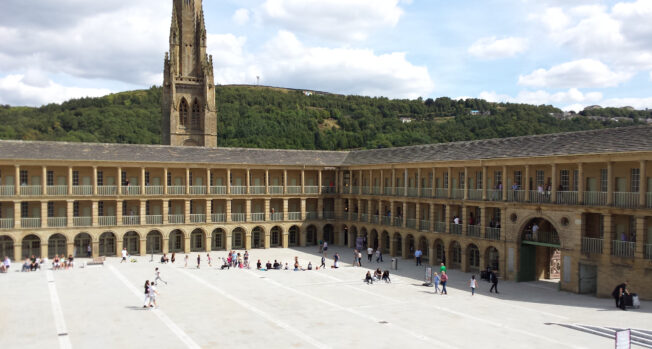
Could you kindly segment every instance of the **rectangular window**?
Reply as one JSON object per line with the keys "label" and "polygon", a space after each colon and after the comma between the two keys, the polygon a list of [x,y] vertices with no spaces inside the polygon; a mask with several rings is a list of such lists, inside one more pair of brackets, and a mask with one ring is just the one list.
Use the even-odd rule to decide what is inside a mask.
{"label": "rectangular window", "polygon": [[54,172],[52,171],[47,171],[46,184],[48,186],[53,186],[54,184]]}
{"label": "rectangular window", "polygon": [[465,188],[465,176],[464,172],[460,172],[459,175],[459,181],[458,186],[459,184],[459,189],[461,189]]}
{"label": "rectangular window", "polygon": [[54,217],[54,202],[48,202],[47,205],[47,216],[50,217]]}
{"label": "rectangular window", "polygon": [[444,189],[448,189],[449,177],[449,176],[448,172],[445,172],[444,174],[443,187]]}
{"label": "rectangular window", "polygon": [[97,185],[99,186],[103,186],[103,171],[97,171]]}
{"label": "rectangular window", "polygon": [[189,172],[188,183],[189,186],[192,186],[193,184],[193,173],[191,172]]}
{"label": "rectangular window", "polygon": [[600,214],[599,227],[600,238],[604,238],[604,229],[605,231],[604,222],[604,216]]}
{"label": "rectangular window", "polygon": [[20,184],[23,185],[28,185],[28,171],[24,170],[20,170]]}
{"label": "rectangular window", "polygon": [[560,184],[559,184],[561,192],[562,191],[568,191],[569,189],[569,182],[570,180],[569,175],[569,171],[567,170],[560,170]]}
{"label": "rectangular window", "polygon": [[574,170],[573,173],[573,183],[572,190],[574,191],[578,191],[579,176],[579,172],[578,170]]}
{"label": "rectangular window", "polygon": [[73,213],[74,217],[79,217],[80,211],[80,205],[79,201],[75,201],[73,204]]}
{"label": "rectangular window", "polygon": [[631,171],[631,180],[630,184],[631,188],[631,192],[639,192],[640,188],[640,168],[632,168]]}
{"label": "rectangular window", "polygon": [[545,176],[545,172],[542,170],[537,170],[536,173],[536,186],[539,187],[544,187]]}
{"label": "rectangular window", "polygon": [[189,204],[190,213],[193,214],[194,212],[193,205],[194,207],[192,199]]}
{"label": "rectangular window", "polygon": [[127,175],[126,171],[121,171],[121,185],[123,186],[127,186],[128,184]]}
{"label": "rectangular window", "polygon": [[104,203],[103,201],[99,201],[98,204],[98,215],[100,216],[104,216]]}
{"label": "rectangular window", "polygon": [[483,173],[481,172],[476,172],[476,189],[483,189]]}
{"label": "rectangular window", "polygon": [[502,171],[495,171],[494,174],[494,186],[497,190],[500,183],[501,185],[502,183]]}
{"label": "rectangular window", "polygon": [[214,176],[211,172],[210,177],[210,182],[209,180],[210,186],[214,186]]}
{"label": "rectangular window", "polygon": [[148,186],[149,186],[150,180],[150,175],[149,171],[146,171],[145,174],[145,185]]}
{"label": "rectangular window", "polygon": [[150,201],[146,201],[146,215],[150,215]]}
{"label": "rectangular window", "polygon": [[169,171],[167,174],[167,180],[166,178],[167,184],[168,186],[172,186],[172,175]]}
{"label": "rectangular window", "polygon": [[608,190],[608,183],[609,179],[608,178],[608,169],[601,169],[600,172],[600,191],[603,192],[607,192]]}
{"label": "rectangular window", "polygon": [[494,212],[494,223],[496,224],[500,224],[501,220],[501,210],[499,209],[495,209]]}
{"label": "rectangular window", "polygon": [[73,186],[79,186],[79,171],[74,171],[72,172],[73,180],[72,178],[73,184],[72,182]]}
{"label": "rectangular window", "polygon": [[522,187],[522,171],[514,171],[514,184],[520,187],[519,188],[520,190]]}
{"label": "rectangular window", "polygon": [[29,216],[29,204],[26,202],[21,202],[21,218],[28,218]]}
{"label": "rectangular window", "polygon": [[127,216],[128,214],[128,206],[126,202],[123,202],[122,209],[122,214],[123,216]]}

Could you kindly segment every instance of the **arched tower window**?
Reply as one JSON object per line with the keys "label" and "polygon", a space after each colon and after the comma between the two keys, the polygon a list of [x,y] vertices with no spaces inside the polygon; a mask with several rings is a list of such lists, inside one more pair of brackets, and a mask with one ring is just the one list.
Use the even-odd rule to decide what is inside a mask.
{"label": "arched tower window", "polygon": [[181,101],[179,109],[179,122],[180,126],[187,126],[188,122],[189,111],[189,107],[187,102],[184,97]]}
{"label": "arched tower window", "polygon": [[195,99],[192,109],[192,120],[191,118],[192,125],[192,129],[200,129],[200,108],[199,103],[197,99]]}

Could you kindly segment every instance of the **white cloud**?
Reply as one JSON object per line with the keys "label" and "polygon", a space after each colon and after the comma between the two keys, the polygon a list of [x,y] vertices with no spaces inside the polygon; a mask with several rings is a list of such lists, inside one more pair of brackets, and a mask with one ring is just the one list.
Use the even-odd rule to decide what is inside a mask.
{"label": "white cloud", "polygon": [[613,98],[605,99],[601,104],[605,106],[619,107],[623,107],[630,106],[640,110],[648,109],[652,109],[652,97],[645,97],[641,98]]}
{"label": "white cloud", "polygon": [[384,28],[391,28],[397,25],[403,13],[398,0],[331,0],[327,1],[319,0],[267,0],[258,8],[254,9],[257,19],[265,25],[272,24],[297,33],[307,33],[326,39],[346,42],[364,40],[373,33]]}
{"label": "white cloud", "polygon": [[276,36],[266,43],[260,52],[247,53],[243,49],[244,39],[231,36],[221,36],[208,38],[212,44],[209,51],[228,57],[215,72],[216,82],[223,84],[255,82],[257,76],[261,76],[261,84],[288,87],[312,89],[338,93],[405,98],[414,98],[426,95],[433,90],[434,84],[426,67],[413,65],[407,59],[405,54],[401,52],[377,55],[371,50],[363,49],[341,48],[311,47],[304,44],[292,33],[287,31],[280,31]]}
{"label": "white cloud", "polygon": [[525,51],[528,45],[527,40],[523,38],[511,37],[502,39],[498,39],[495,37],[489,37],[485,38],[482,38],[478,40],[469,47],[468,52],[474,56],[485,59],[497,59],[516,56],[516,55]]}
{"label": "white cloud", "polygon": [[519,84],[524,86],[556,88],[572,88],[570,87],[583,88],[613,87],[632,78],[632,73],[613,72],[606,65],[599,61],[591,59],[582,59],[554,66],[548,70],[542,69],[535,70],[531,74],[519,77]]}
{"label": "white cloud", "polygon": [[31,72],[32,76],[18,75],[9,75],[0,79],[0,104],[4,104],[34,106],[38,106],[54,102],[59,103],[73,98],[86,97],[96,97],[105,95],[111,93],[109,89],[66,87],[49,80],[44,80],[44,76],[38,76]]}
{"label": "white cloud", "polygon": [[242,8],[236,11],[233,16],[233,20],[236,24],[241,25],[243,25],[249,22],[250,18],[250,12],[248,9]]}
{"label": "white cloud", "polygon": [[570,90],[553,93],[544,90],[528,91],[530,90],[521,91],[514,97],[503,94],[499,94],[493,91],[489,92],[485,91],[480,94],[479,98],[494,102],[507,102],[533,104],[536,105],[549,104],[559,106],[559,105],[576,104],[595,104],[603,99],[602,93],[598,92],[594,92],[584,93],[575,88],[568,89]]}

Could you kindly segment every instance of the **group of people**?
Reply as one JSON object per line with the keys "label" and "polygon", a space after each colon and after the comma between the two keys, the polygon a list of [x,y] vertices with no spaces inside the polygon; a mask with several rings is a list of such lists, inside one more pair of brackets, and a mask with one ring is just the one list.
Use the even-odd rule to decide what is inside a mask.
{"label": "group of people", "polygon": [[[368,262],[372,262],[375,256],[376,263],[383,263],[383,258],[382,251],[378,248],[375,249],[369,246],[366,251],[367,253],[367,258]],[[362,254],[361,250],[354,249],[353,254],[353,266],[362,267]]]}
{"label": "group of people", "polygon": [[74,267],[74,257],[70,254],[67,259],[64,255],[55,255],[52,262],[52,269],[55,270],[64,269],[68,269]]}
{"label": "group of people", "polygon": [[389,270],[381,271],[381,269],[377,268],[372,277],[371,271],[367,271],[364,281],[365,283],[369,284],[373,284],[374,281],[384,281],[387,283],[391,283],[390,275]]}
{"label": "group of people", "polygon": [[35,271],[41,269],[41,265],[45,263],[45,259],[38,258],[33,255],[30,257],[26,258],[22,266],[21,270],[22,272],[26,272]]}

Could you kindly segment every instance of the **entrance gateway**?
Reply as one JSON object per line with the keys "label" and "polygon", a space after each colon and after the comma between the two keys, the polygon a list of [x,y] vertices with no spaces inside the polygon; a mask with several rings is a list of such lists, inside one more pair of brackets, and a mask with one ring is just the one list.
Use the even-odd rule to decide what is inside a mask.
{"label": "entrance gateway", "polygon": [[517,281],[521,282],[534,281],[544,279],[561,279],[561,243],[557,232],[555,228],[548,220],[541,218],[534,218],[526,224],[521,234],[520,259]]}

